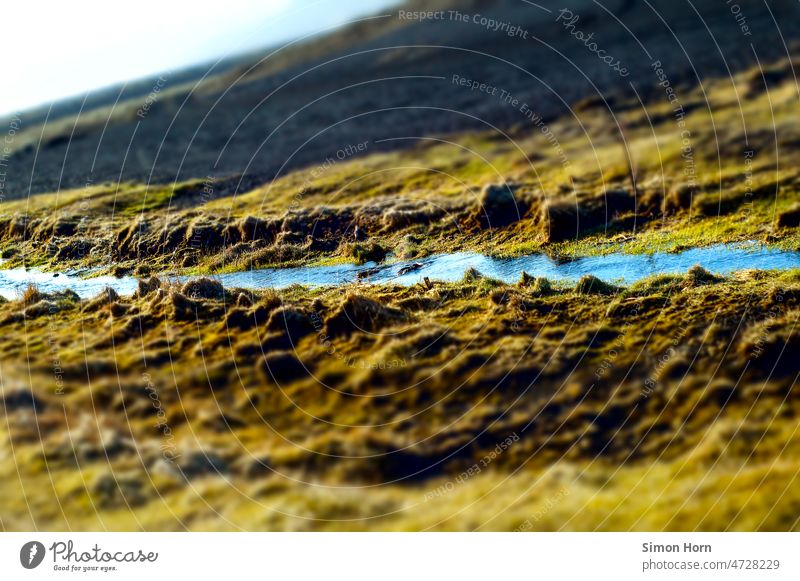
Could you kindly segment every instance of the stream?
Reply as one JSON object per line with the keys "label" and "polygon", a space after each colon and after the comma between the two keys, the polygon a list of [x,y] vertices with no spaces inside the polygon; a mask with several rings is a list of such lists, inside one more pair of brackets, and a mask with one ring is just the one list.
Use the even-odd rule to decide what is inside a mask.
{"label": "stream", "polygon": [[[523,271],[533,276],[546,277],[556,282],[576,282],[582,275],[591,274],[608,282],[628,284],[653,275],[684,273],[696,263],[716,274],[727,274],[744,269],[779,270],[800,268],[800,253],[767,248],[757,243],[721,245],[692,249],[677,253],[633,254],[618,253],[558,261],[544,254],[535,254],[512,258],[493,258],[477,253],[464,252],[436,255],[414,260],[362,265],[346,264],[284,268],[267,268],[212,276],[228,288],[236,287],[252,289],[280,288],[296,284],[311,286],[336,286],[360,281],[364,283],[413,285],[427,277],[439,281],[455,281],[461,279],[468,268],[475,268],[486,276],[508,282],[517,282]],[[87,271],[54,273],[22,268],[0,269],[0,295],[10,299],[18,298],[30,283],[36,284],[43,293],[71,289],[83,298],[95,297],[105,287],[111,287],[123,295],[133,294],[137,287],[137,277],[123,277],[103,276],[86,278]],[[183,282],[193,277],[165,275],[167,279]]]}

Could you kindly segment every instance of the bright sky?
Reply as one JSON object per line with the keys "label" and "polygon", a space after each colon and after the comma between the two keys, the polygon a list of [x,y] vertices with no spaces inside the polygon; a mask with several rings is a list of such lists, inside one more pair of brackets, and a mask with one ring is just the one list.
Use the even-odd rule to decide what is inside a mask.
{"label": "bright sky", "polygon": [[3,25],[0,43],[4,55],[2,66],[4,80],[0,98],[0,115],[16,112],[64,97],[82,94],[87,91],[169,70],[176,71],[189,65],[211,61],[225,56],[274,45],[357,18],[377,13],[398,2],[390,0],[227,0],[186,2],[178,0],[55,0],[14,0],[3,3]]}

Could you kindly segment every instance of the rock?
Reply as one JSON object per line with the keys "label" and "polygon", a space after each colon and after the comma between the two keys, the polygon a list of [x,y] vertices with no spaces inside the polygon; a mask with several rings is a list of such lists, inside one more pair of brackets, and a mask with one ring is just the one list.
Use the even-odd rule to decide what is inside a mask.
{"label": "rock", "polygon": [[92,311],[109,304],[119,301],[120,297],[118,293],[111,287],[105,287],[98,295],[89,301],[86,306],[86,310]]}
{"label": "rock", "polygon": [[406,266],[400,268],[397,273],[398,277],[420,269],[423,268],[424,264],[416,262]]}

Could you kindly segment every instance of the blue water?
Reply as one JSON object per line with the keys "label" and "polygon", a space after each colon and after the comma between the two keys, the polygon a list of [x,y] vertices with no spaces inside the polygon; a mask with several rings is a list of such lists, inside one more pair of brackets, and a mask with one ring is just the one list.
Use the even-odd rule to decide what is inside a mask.
{"label": "blue water", "polygon": [[[747,269],[776,270],[800,268],[800,253],[766,248],[756,243],[743,245],[719,245],[676,253],[658,253],[647,255],[621,253],[557,262],[543,253],[507,259],[498,259],[475,253],[457,253],[432,256],[423,259],[382,264],[317,266],[273,269],[262,269],[218,275],[214,277],[226,286],[255,289],[284,287],[294,284],[313,286],[335,286],[359,281],[363,283],[412,285],[427,277],[432,280],[453,281],[461,279],[468,268],[475,268],[486,276],[508,282],[516,282],[523,271],[534,276],[543,276],[555,281],[576,282],[582,275],[591,274],[606,281],[627,284],[657,274],[681,274],[697,264],[719,275]],[[84,298],[96,295],[108,285],[121,294],[132,294],[138,285],[135,277],[114,278],[110,276],[83,278],[77,273],[61,273],[58,277],[33,269],[0,269],[0,294],[8,298],[17,298],[31,282],[43,291],[50,292],[70,288]],[[179,282],[185,282],[190,277],[166,277]],[[402,273],[403,268],[414,268],[410,272]]]}

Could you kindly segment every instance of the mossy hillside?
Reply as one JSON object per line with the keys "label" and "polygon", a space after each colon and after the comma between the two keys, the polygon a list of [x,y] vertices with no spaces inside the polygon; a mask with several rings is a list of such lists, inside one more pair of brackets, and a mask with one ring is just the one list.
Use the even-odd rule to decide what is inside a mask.
{"label": "mossy hillside", "polygon": [[[792,160],[799,155],[795,109],[797,88],[789,75],[766,91],[754,84],[752,73],[743,73],[728,81],[714,80],[680,95],[685,114],[680,125],[668,103],[657,94],[648,97],[646,110],[634,103],[614,102],[614,112],[587,106],[548,124],[558,143],[523,122],[506,136],[479,132],[422,140],[394,152],[368,151],[362,157],[339,159],[289,173],[252,190],[238,191],[239,177],[193,179],[173,185],[101,185],[0,204],[0,247],[9,266],[23,264],[54,268],[89,266],[131,272],[184,270],[193,273],[366,259],[355,246],[373,244],[390,251],[407,249],[415,256],[459,250],[475,250],[505,256],[541,251],[573,257],[618,251],[643,253],[754,239],[783,248],[798,248],[798,230],[791,216],[797,201],[798,173]],[[512,191],[516,212],[507,212],[492,221],[484,195],[488,186]],[[632,158],[638,188],[634,194],[625,150]]]}
{"label": "mossy hillside", "polygon": [[[514,529],[538,514],[544,499],[558,494],[558,503],[535,521],[538,529],[633,528],[795,528],[790,500],[748,505],[743,517],[728,510],[747,503],[745,489],[788,490],[798,459],[793,451],[798,410],[791,393],[797,365],[785,354],[794,352],[800,293],[800,272],[749,272],[722,279],[695,269],[687,275],[652,278],[627,288],[557,287],[535,279],[508,286],[473,273],[456,283],[396,287],[368,286],[257,292],[223,288],[211,279],[178,286],[151,278],[130,298],[107,293],[83,302],[71,294],[45,295],[32,288],[21,300],[1,304],[4,430],[6,458],[0,465],[10,484],[1,506],[8,529],[31,525],[125,528],[138,521],[143,528],[412,529]],[[445,494],[435,494],[512,435],[518,440],[475,476]],[[484,503],[482,497],[495,488],[498,496]],[[677,515],[669,503],[682,498]]]}

